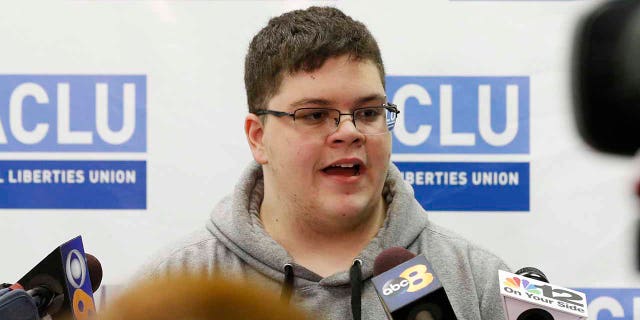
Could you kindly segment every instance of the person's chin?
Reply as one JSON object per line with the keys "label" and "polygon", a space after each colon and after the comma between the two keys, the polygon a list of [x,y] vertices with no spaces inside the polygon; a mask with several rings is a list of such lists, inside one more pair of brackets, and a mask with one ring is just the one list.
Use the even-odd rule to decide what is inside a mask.
{"label": "person's chin", "polygon": [[334,199],[328,200],[332,202],[327,208],[328,212],[332,215],[338,217],[343,217],[349,219],[355,219],[362,218],[363,215],[366,215],[366,210],[368,201],[364,194],[354,194],[346,195],[342,194],[337,197],[331,197]]}

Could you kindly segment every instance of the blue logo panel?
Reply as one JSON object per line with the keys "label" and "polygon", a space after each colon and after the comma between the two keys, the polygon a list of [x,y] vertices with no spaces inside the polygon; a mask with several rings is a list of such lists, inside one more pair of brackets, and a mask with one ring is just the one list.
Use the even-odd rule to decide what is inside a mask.
{"label": "blue logo panel", "polygon": [[145,152],[147,143],[146,104],[146,76],[142,75],[0,75],[0,152]]}
{"label": "blue logo panel", "polygon": [[63,269],[65,272],[66,283],[69,297],[74,297],[75,290],[80,290],[92,300],[93,296],[92,286],[89,274],[89,272],[81,236],[78,236],[60,246],[60,251],[63,264]]}
{"label": "blue logo panel", "polygon": [[404,180],[414,188],[415,197],[426,210],[449,211],[529,211],[530,205],[529,174],[530,176],[529,163],[517,162],[476,163],[466,162],[394,162],[402,173]]}
{"label": "blue logo panel", "polygon": [[399,107],[400,112],[393,134],[393,153],[400,154],[528,154],[530,139],[529,110],[530,94],[529,77],[520,76],[508,77],[467,77],[387,76],[386,81],[388,99]]}
{"label": "blue logo panel", "polygon": [[636,311],[640,311],[640,289],[636,288],[578,288],[574,290],[584,292],[587,298],[589,313],[589,319],[598,320],[634,320],[640,318],[640,313],[635,314]]}
{"label": "blue logo panel", "polygon": [[424,255],[421,254],[391,269],[372,278],[372,281],[378,294],[383,300],[389,311],[393,312],[410,303],[442,287],[441,281],[437,278],[431,265],[426,259]]}
{"label": "blue logo panel", "polygon": [[46,161],[0,161],[0,208],[9,209],[146,209],[147,192],[146,187],[146,161]]}

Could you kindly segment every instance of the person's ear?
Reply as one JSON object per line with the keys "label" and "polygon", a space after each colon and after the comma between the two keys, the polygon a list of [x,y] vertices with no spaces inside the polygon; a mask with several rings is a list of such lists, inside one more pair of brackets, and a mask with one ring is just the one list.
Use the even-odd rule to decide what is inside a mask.
{"label": "person's ear", "polygon": [[264,129],[264,124],[258,116],[251,113],[246,116],[245,121],[245,134],[255,161],[260,164],[264,164],[268,163],[266,148],[263,143]]}

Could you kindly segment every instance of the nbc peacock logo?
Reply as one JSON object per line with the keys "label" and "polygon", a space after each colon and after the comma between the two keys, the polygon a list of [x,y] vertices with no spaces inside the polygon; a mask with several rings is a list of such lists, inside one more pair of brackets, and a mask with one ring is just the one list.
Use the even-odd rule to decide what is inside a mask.
{"label": "nbc peacock logo", "polygon": [[519,289],[521,288],[527,291],[527,292],[539,295],[542,294],[541,290],[535,285],[531,283],[527,280],[525,279],[521,279],[517,277],[511,277],[506,279],[505,280],[504,285],[511,288],[520,290]]}

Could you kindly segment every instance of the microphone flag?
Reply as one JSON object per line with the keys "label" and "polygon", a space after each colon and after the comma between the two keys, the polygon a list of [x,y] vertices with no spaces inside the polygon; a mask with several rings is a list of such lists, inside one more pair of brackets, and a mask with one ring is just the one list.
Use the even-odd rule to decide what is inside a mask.
{"label": "microphone flag", "polygon": [[[77,236],[56,248],[17,282],[27,291],[42,285],[56,294],[49,306],[49,313],[67,317],[71,315],[77,320],[83,320],[92,318],[96,312],[90,277],[81,236]],[[58,312],[57,308],[61,308]]]}
{"label": "microphone flag", "polygon": [[572,320],[588,320],[587,302],[585,294],[577,291],[522,276],[501,270],[499,270],[499,283],[503,306],[507,319],[521,319],[527,313],[536,312],[545,314],[547,318],[534,318],[537,319]]}
{"label": "microphone flag", "polygon": [[[389,317],[393,319],[395,312],[412,303],[422,301],[425,296],[429,295],[447,297],[444,293],[444,288],[434,272],[433,268],[424,255],[418,255],[413,258],[398,265],[372,278],[372,281],[380,299]],[[451,308],[443,299],[439,298],[434,304],[442,304],[436,309],[440,309],[452,319],[455,317]]]}

